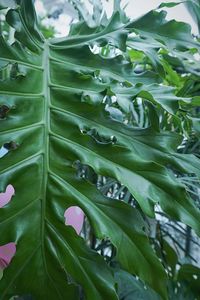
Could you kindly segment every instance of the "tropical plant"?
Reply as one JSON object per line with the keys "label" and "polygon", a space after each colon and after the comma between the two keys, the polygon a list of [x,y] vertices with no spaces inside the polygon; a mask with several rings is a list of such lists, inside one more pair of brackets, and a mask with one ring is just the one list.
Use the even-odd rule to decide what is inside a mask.
{"label": "tropical plant", "polygon": [[[199,73],[199,64],[193,56],[199,49],[198,41],[191,34],[189,25],[174,21],[167,21],[165,12],[155,10],[136,20],[130,22],[120,8],[119,1],[115,2],[114,13],[109,21],[105,15],[98,15],[101,21],[91,28],[84,19],[78,23],[72,24],[69,36],[65,38],[45,39],[38,25],[32,0],[0,0],[0,9],[6,11],[6,26],[14,28],[14,43],[2,30],[0,37],[0,142],[2,153],[0,160],[0,189],[2,193],[13,192],[0,209],[1,245],[12,242],[16,245],[16,252],[9,266],[0,272],[0,300],[16,296],[31,299],[79,299],[100,300],[125,298],[120,289],[120,278],[134,278],[135,286],[140,289],[143,283],[135,281],[133,274],[157,293],[158,298],[168,299],[171,294],[167,267],[171,260],[165,261],[159,251],[161,247],[153,248],[148,232],[146,218],[154,218],[157,207],[170,218],[183,222],[200,234],[200,215],[198,207],[188,191],[188,185],[178,179],[185,174],[189,176],[200,176],[200,161],[195,155],[182,153],[179,149],[186,137],[186,132],[194,132],[198,117],[193,115],[200,102],[199,97],[194,91]],[[93,247],[70,226],[65,226],[64,212],[72,206],[78,206],[83,210],[97,240]],[[190,265],[180,268],[178,279],[184,282],[188,267],[191,275],[196,275],[199,283],[199,271]],[[173,268],[177,263],[170,246],[166,247],[173,264]],[[108,259],[101,254],[103,242],[108,250]],[[113,252],[118,266],[112,261]],[[186,83],[190,83],[189,88],[185,90]],[[149,289],[143,298],[148,298]],[[108,196],[112,188],[112,197]]]}

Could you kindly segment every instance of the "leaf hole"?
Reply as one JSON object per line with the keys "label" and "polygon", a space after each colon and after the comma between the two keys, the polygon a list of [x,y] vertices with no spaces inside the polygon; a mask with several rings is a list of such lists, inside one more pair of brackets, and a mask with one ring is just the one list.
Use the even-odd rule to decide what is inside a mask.
{"label": "leaf hole", "polygon": [[83,226],[84,220],[84,213],[80,207],[76,206],[71,206],[66,210],[64,214],[65,220],[65,225],[72,226],[75,230],[78,235],[80,234]]}
{"label": "leaf hole", "polygon": [[9,151],[3,146],[0,148],[0,158],[4,157]]}
{"label": "leaf hole", "polygon": [[0,208],[4,207],[6,205],[10,202],[12,198],[15,194],[15,190],[13,186],[10,183],[6,188],[5,192],[0,193]]}
{"label": "leaf hole", "polygon": [[86,134],[93,138],[98,144],[105,145],[112,144],[116,144],[117,140],[117,139],[114,135],[110,136],[108,136],[100,134],[99,133],[96,129],[89,129]]}
{"label": "leaf hole", "polygon": [[10,111],[10,107],[9,107],[6,105],[1,105],[0,108],[0,119],[6,119],[6,117],[9,111]]}
{"label": "leaf hole", "polygon": [[5,149],[6,148],[8,151],[15,150],[18,148],[18,144],[16,142],[12,141],[7,143],[6,143],[3,145]]}
{"label": "leaf hole", "polygon": [[16,252],[16,244],[13,242],[11,242],[2,246],[0,246],[0,267],[2,270],[6,268],[10,263],[12,259]]}
{"label": "leaf hole", "polygon": [[9,151],[11,151],[16,150],[19,146],[16,142],[12,141],[10,142],[8,142],[3,145],[0,149],[0,158],[4,157]]}
{"label": "leaf hole", "polygon": [[97,177],[97,176],[93,169],[90,166],[83,164],[78,160],[74,162],[72,166],[76,169],[76,174],[78,178],[82,178],[87,179],[94,183],[95,181],[96,183]]}
{"label": "leaf hole", "polygon": [[15,80],[24,78],[26,75],[26,70],[24,66],[20,65],[17,63],[9,63],[4,66],[4,67],[0,69],[0,79],[1,81],[10,80]]}

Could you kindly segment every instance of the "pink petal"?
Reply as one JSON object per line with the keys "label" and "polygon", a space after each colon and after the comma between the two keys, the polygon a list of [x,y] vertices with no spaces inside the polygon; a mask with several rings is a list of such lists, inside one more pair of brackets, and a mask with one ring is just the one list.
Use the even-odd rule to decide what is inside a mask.
{"label": "pink petal", "polygon": [[6,244],[2,246],[0,246],[0,268],[3,269],[7,267],[10,263],[12,259],[16,252],[16,244],[12,242],[7,244]]}
{"label": "pink petal", "polygon": [[10,184],[6,187],[6,189],[5,193],[0,193],[0,208],[4,207],[5,205],[9,203],[12,197],[15,193],[15,191],[14,187]]}
{"label": "pink petal", "polygon": [[81,231],[83,226],[84,220],[84,213],[81,208],[80,208],[77,206],[71,206],[66,210],[64,215],[65,219],[65,224],[71,226],[76,230],[77,234],[80,234]]}

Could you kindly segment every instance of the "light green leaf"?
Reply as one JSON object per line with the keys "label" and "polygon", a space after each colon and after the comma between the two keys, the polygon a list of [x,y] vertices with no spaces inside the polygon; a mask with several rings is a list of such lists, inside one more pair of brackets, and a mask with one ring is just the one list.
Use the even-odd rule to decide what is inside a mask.
{"label": "light green leaf", "polygon": [[159,9],[164,8],[171,8],[176,6],[180,4],[186,2],[184,1],[179,1],[177,2],[167,2],[161,3],[158,7]]}

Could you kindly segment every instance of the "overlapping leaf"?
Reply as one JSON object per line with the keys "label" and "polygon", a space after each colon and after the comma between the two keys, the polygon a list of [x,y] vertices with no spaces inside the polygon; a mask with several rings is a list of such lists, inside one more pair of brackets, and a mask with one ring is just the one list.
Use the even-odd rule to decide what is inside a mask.
{"label": "overlapping leaf", "polygon": [[133,31],[137,36],[130,36],[127,43],[129,46],[137,50],[144,52],[149,59],[151,60],[152,64],[161,75],[164,76],[164,71],[161,58],[159,50],[164,48],[172,56],[180,58],[180,64],[181,60],[182,52],[192,48],[199,50],[199,45],[193,38],[191,34],[191,29],[190,25],[182,22],[178,22],[175,20],[166,21],[166,11],[151,11],[134,21],[129,23],[126,27]]}

